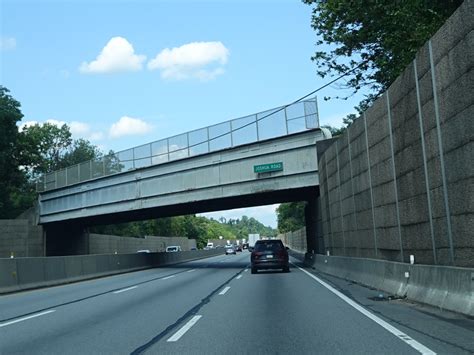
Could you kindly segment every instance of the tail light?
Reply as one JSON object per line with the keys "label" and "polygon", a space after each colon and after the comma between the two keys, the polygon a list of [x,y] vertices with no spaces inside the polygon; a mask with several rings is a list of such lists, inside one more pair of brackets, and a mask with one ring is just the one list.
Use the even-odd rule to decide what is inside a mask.
{"label": "tail light", "polygon": [[259,257],[264,254],[261,252],[253,251],[251,255],[251,259],[258,259],[258,257]]}

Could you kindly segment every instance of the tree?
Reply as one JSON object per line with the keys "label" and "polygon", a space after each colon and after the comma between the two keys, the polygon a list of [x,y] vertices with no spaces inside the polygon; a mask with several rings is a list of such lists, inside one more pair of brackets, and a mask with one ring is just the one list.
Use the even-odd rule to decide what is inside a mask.
{"label": "tree", "polygon": [[[352,1],[344,0],[302,0],[309,5],[313,5],[312,26],[320,38],[315,44],[320,45],[329,45],[330,51],[318,50],[311,59],[316,62],[318,69],[317,74],[323,78],[328,75],[338,75],[351,71],[348,79],[342,87],[352,91],[351,95],[357,92],[363,87],[367,89],[369,93],[356,109],[361,114],[376,98],[380,96],[414,58],[417,50],[429,39],[464,0],[416,0],[404,1],[382,0],[375,1],[359,0]],[[345,124],[350,125],[353,119],[349,119]]]}
{"label": "tree", "polygon": [[59,170],[62,166],[62,160],[66,152],[70,147],[72,143],[71,134],[69,128],[66,124],[60,127],[49,123],[41,124],[37,124],[25,127],[20,134],[19,144],[20,148],[20,163],[24,166],[29,178],[34,179],[41,175],[55,170]]}
{"label": "tree", "polygon": [[64,154],[60,160],[58,164],[58,168],[63,168],[94,159],[100,159],[103,155],[97,146],[91,144],[88,140],[82,139],[77,139],[79,140],[74,140],[72,144]]}
{"label": "tree", "polygon": [[303,202],[298,202],[284,203],[280,204],[276,211],[277,212],[278,230],[281,233],[285,233],[297,230],[303,228],[305,225],[305,210],[306,202],[302,201]]}
{"label": "tree", "polygon": [[20,109],[21,105],[9,94],[10,90],[0,85],[0,218],[7,218],[12,217],[15,209],[15,205],[12,196],[13,193],[19,189],[24,181],[21,171],[19,169],[19,163],[17,157],[18,128],[16,124],[22,119],[23,115]]}
{"label": "tree", "polygon": [[[20,132],[19,146],[20,154],[20,162],[23,165],[29,179],[34,180],[41,175],[57,170],[63,169],[79,163],[85,162],[92,159],[100,159],[103,155],[97,146],[84,139],[73,140],[69,127],[65,124],[60,127],[49,123],[37,124],[26,127]],[[116,165],[112,160],[105,165],[109,168]]]}

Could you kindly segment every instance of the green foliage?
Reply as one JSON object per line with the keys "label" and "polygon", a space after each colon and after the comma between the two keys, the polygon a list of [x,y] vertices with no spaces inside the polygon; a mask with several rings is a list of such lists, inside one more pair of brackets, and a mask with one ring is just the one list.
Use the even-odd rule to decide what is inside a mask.
{"label": "green foliage", "polygon": [[72,143],[71,133],[68,126],[64,124],[61,128],[49,123],[41,125],[37,124],[25,127],[20,134],[19,144],[20,146],[20,161],[27,171],[28,177],[32,179],[36,178],[41,174],[57,170],[61,168],[61,162],[66,152]]}
{"label": "green foliage", "polygon": [[83,139],[79,139],[73,141],[72,145],[68,148],[62,157],[58,164],[58,168],[64,168],[83,162],[94,159],[101,158],[103,154],[98,148],[97,146],[91,144],[88,140]]}
{"label": "green foliage", "polygon": [[[33,205],[37,197],[34,185],[34,181],[39,175],[102,156],[98,148],[85,139],[72,140],[70,129],[66,124],[61,127],[46,123],[42,125],[37,124],[25,127],[19,133],[17,124],[23,116],[20,110],[20,103],[9,95],[9,90],[0,85],[0,218],[13,218]],[[109,165],[113,167],[118,165],[112,161]]]}
{"label": "green foliage", "polygon": [[[360,112],[365,110],[400,74],[407,65],[414,59],[416,52],[436,31],[463,1],[461,0],[414,0],[404,1],[382,0],[302,0],[309,5],[314,5],[311,25],[321,39],[316,42],[317,45],[327,45],[331,50],[318,50],[311,59],[316,62],[319,76],[339,75],[353,69],[343,87],[352,91],[351,95],[357,92],[363,87],[370,92],[356,109]],[[350,124],[351,118],[346,124]]]}
{"label": "green foliage", "polygon": [[19,163],[17,156],[18,129],[16,124],[22,119],[23,115],[20,109],[21,105],[10,95],[7,88],[0,86],[0,218],[10,218],[15,212],[15,198],[11,195],[18,194],[23,182],[22,174],[19,168]]}
{"label": "green foliage", "polygon": [[277,213],[278,229],[280,233],[284,233],[294,231],[303,228],[305,225],[305,212],[306,202],[302,201],[300,202],[282,203],[276,210]]}
{"label": "green foliage", "polygon": [[[66,124],[60,127],[48,123],[40,125],[38,124],[26,127],[20,133],[19,145],[20,153],[20,161],[29,179],[33,180],[46,173],[62,169],[83,162],[104,156],[99,149],[88,141],[84,139],[72,140],[70,129]],[[109,162],[108,166],[112,166],[115,164]]]}

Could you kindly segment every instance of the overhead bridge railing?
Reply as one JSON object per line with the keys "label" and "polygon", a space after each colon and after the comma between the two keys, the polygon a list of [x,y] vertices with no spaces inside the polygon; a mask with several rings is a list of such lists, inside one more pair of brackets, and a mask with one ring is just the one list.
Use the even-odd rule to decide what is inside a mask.
{"label": "overhead bridge railing", "polygon": [[250,143],[283,136],[319,127],[319,117],[316,97],[314,98],[235,119],[153,142],[91,160],[43,175],[37,180],[36,187],[38,192],[47,191],[119,173],[160,164],[184,158],[191,157]]}

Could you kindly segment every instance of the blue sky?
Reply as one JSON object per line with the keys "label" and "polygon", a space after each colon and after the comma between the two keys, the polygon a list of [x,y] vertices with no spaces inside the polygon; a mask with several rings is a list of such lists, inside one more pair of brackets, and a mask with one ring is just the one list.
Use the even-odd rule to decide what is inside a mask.
{"label": "blue sky", "polygon": [[[310,26],[312,8],[299,1],[185,1],[55,0],[47,1],[1,0],[0,17],[0,81],[22,105],[23,122],[64,122],[70,125],[75,138],[85,138],[105,150],[120,150],[289,103],[329,81],[316,76],[316,65],[309,59],[315,50],[316,34]],[[348,101],[324,101],[321,97],[340,94],[336,85],[319,93],[320,123],[341,126],[343,117],[360,101],[360,95]],[[221,215],[236,218],[245,213],[275,227],[274,205],[257,209],[249,209],[209,215],[217,218]]]}

